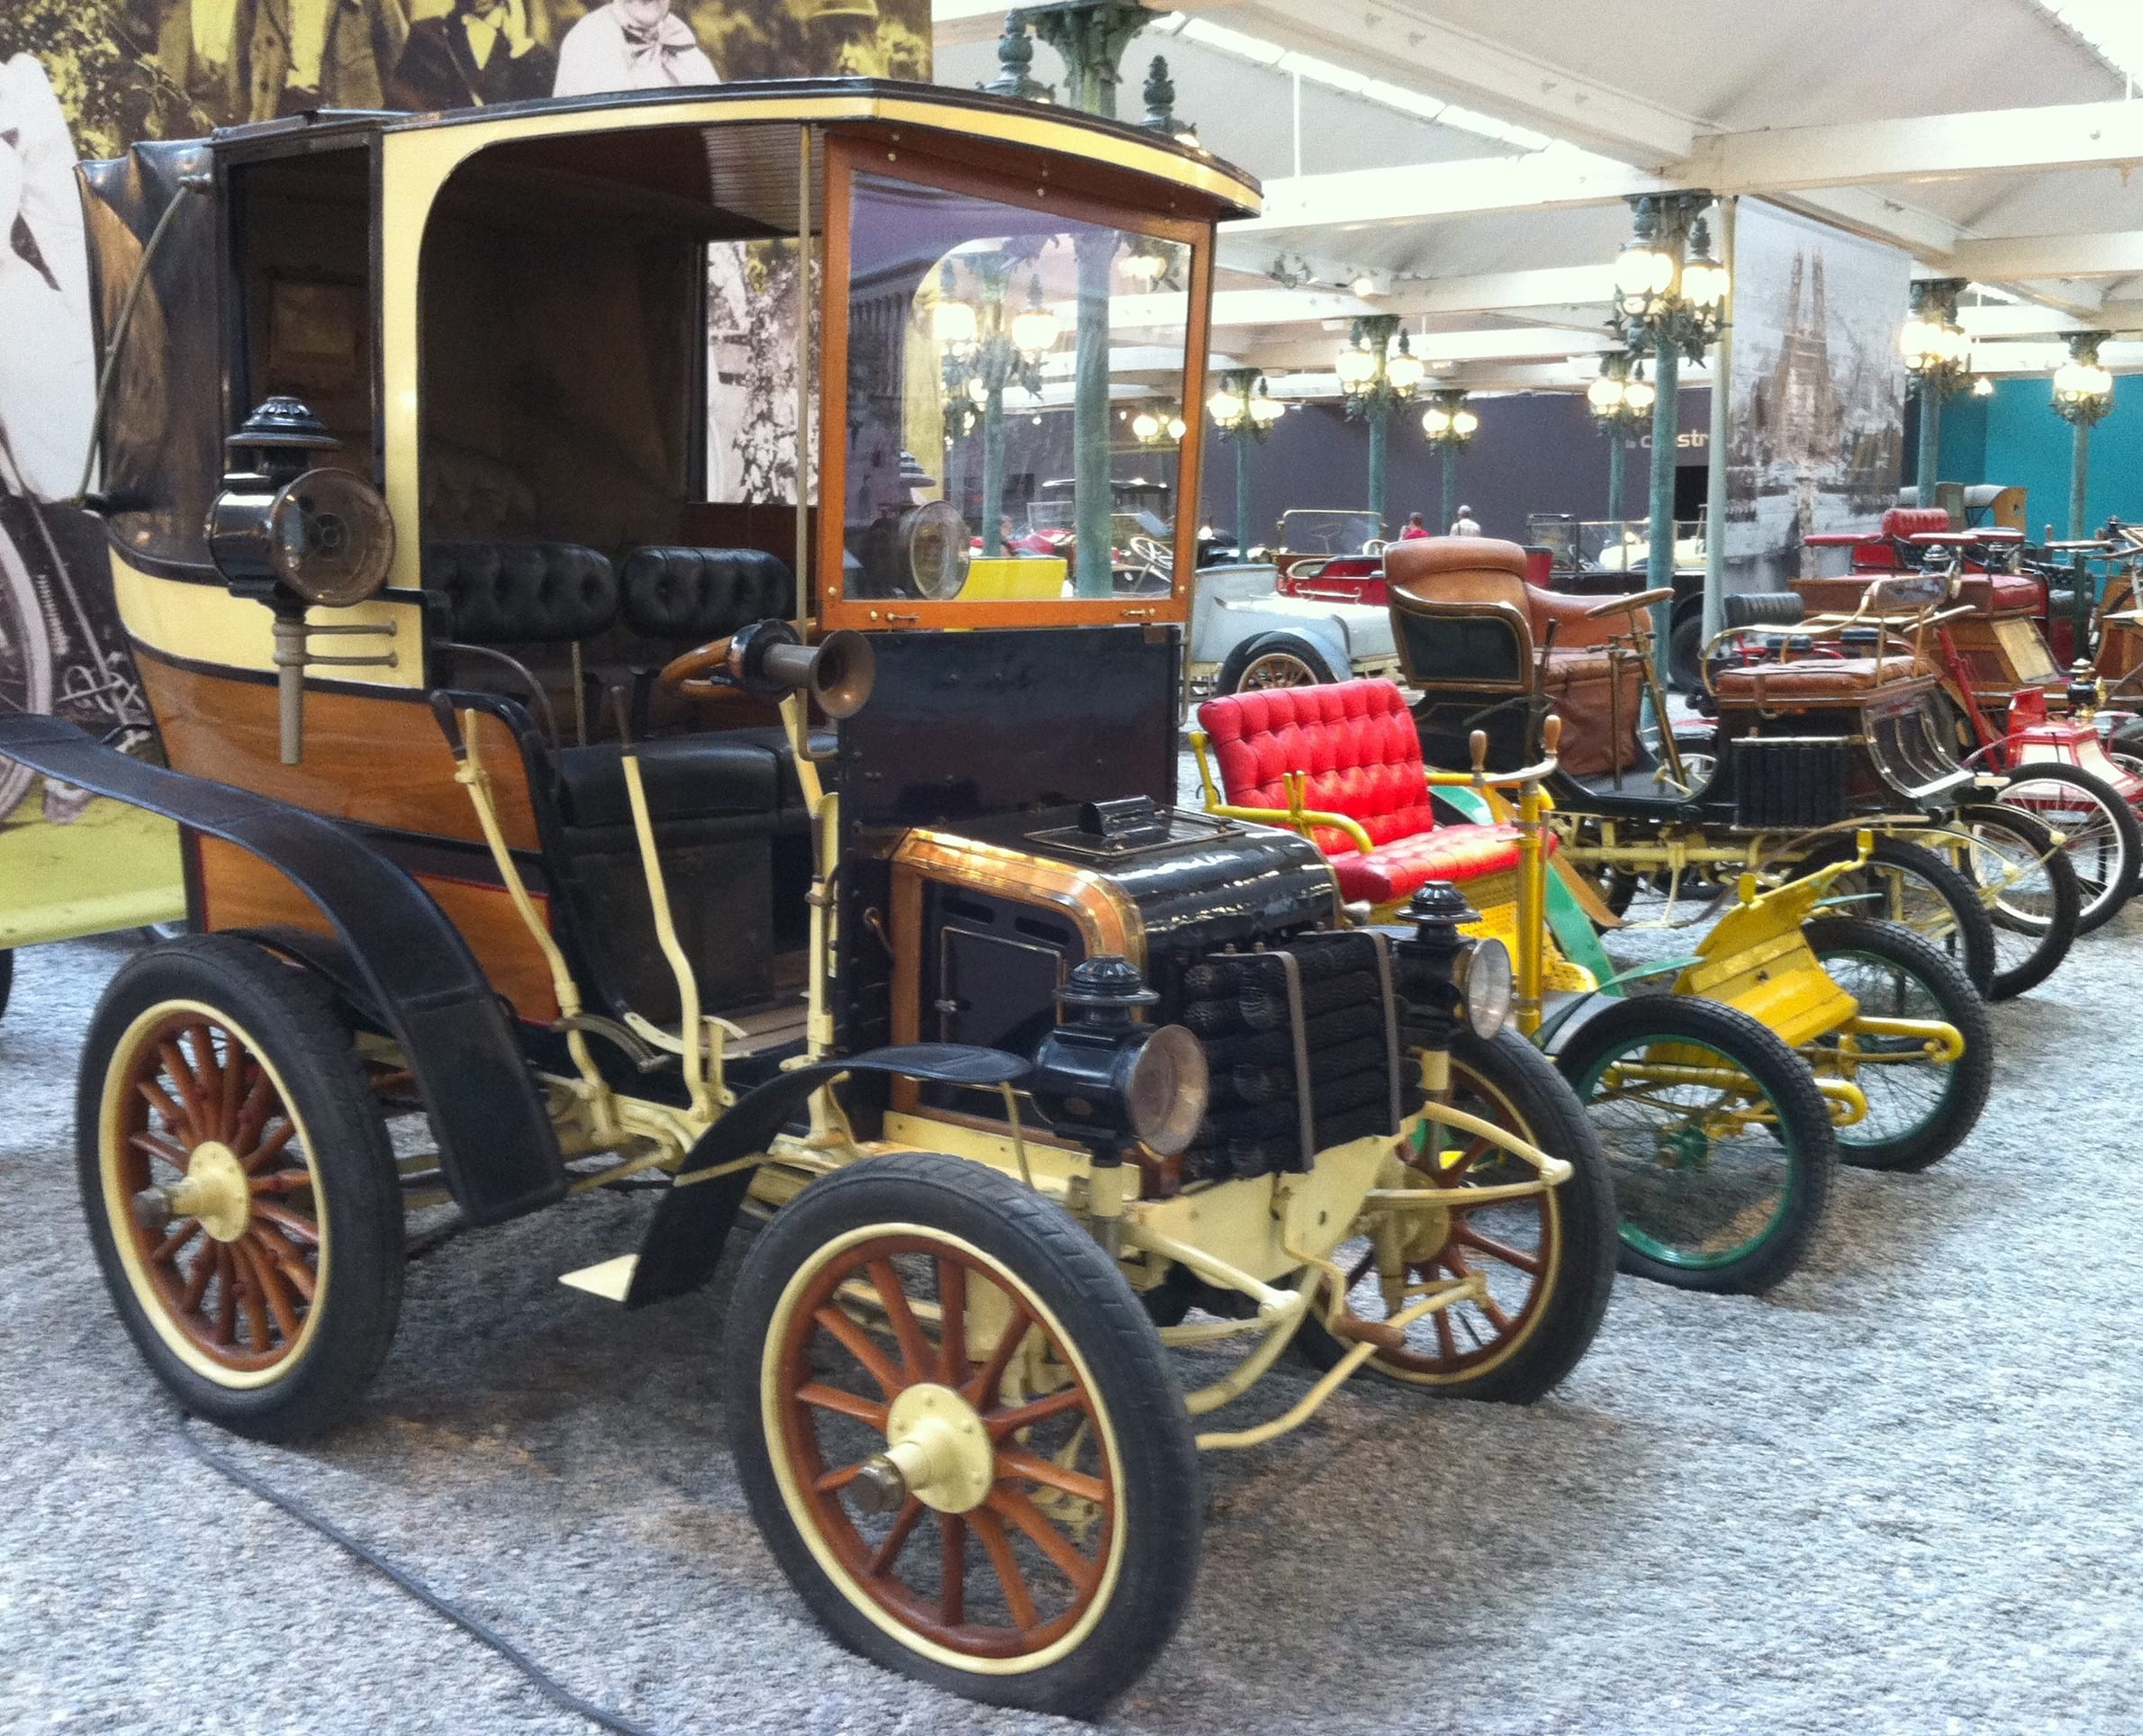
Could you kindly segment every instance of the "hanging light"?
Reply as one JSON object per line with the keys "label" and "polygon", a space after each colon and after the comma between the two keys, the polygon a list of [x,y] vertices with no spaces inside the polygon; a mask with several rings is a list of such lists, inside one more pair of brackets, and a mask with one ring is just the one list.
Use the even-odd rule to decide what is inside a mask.
{"label": "hanging light", "polygon": [[1009,331],[1015,347],[1029,361],[1037,359],[1053,348],[1060,336],[1061,326],[1057,317],[1044,303],[1039,278],[1037,274],[1030,282],[1029,305],[1013,319]]}
{"label": "hanging light", "polygon": [[2071,422],[2088,424],[2100,419],[2111,409],[2114,384],[2111,373],[2099,361],[2099,347],[2109,334],[2094,331],[2075,333],[2070,339],[2070,358],[2056,370],[2052,383],[2053,403],[2057,412]]}
{"label": "hanging light", "polygon": [[1188,431],[1188,424],[1180,415],[1175,415],[1169,419],[1166,425],[1169,439],[1174,442],[1180,442]]}
{"label": "hanging light", "polygon": [[1287,406],[1270,398],[1266,379],[1261,375],[1255,392],[1249,403],[1249,414],[1254,425],[1268,429],[1283,417]]}
{"label": "hanging light", "polygon": [[978,330],[978,315],[974,305],[953,294],[954,284],[950,266],[945,271],[942,294],[932,311],[933,333],[942,350],[955,351],[964,349],[975,342]]}
{"label": "hanging light", "polygon": [[1352,393],[1367,386],[1377,372],[1377,358],[1365,348],[1359,344],[1351,342],[1341,350],[1335,361],[1335,369],[1343,390]]}
{"label": "hanging light", "polygon": [[1207,402],[1207,411],[1216,423],[1225,426],[1243,410],[1243,401],[1240,396],[1224,387],[1214,393]]}
{"label": "hanging light", "polygon": [[1596,412],[1604,415],[1619,410],[1624,402],[1625,384],[1604,372],[1592,381],[1587,391],[1587,401]]}
{"label": "hanging light", "polygon": [[1657,389],[1650,380],[1640,377],[1630,380],[1623,388],[1623,401],[1626,406],[1632,411],[1642,412],[1650,411],[1657,401]]}
{"label": "hanging light", "polygon": [[1711,258],[1711,243],[1707,220],[1699,217],[1692,229],[1690,241],[1694,255],[1682,265],[1680,275],[1680,293],[1682,299],[1701,314],[1716,315],[1723,306],[1729,288],[1729,276],[1724,267]]}
{"label": "hanging light", "polygon": [[1438,440],[1449,435],[1452,425],[1452,413],[1441,406],[1433,406],[1423,412],[1422,422],[1424,433],[1433,440]]}
{"label": "hanging light", "polygon": [[1462,408],[1453,413],[1451,420],[1451,431],[1453,436],[1461,440],[1470,438],[1479,428],[1479,420],[1477,415],[1469,410]]}
{"label": "hanging light", "polygon": [[1971,390],[1972,395],[1982,398],[1993,396],[1995,391],[1995,384],[1992,377],[1985,374],[1975,378]]}
{"label": "hanging light", "polygon": [[1152,442],[1159,434],[1162,425],[1159,420],[1149,411],[1141,411],[1133,418],[1131,425],[1134,435],[1143,443]]}
{"label": "hanging light", "polygon": [[1387,377],[1395,392],[1401,397],[1410,396],[1424,376],[1426,370],[1424,361],[1411,354],[1406,335],[1401,332],[1397,351],[1389,356],[1387,362]]}
{"label": "hanging light", "polygon": [[1926,279],[1912,285],[1912,312],[1900,331],[1899,346],[1909,375],[1921,385],[1948,392],[1969,369],[1970,339],[1958,322],[1958,298],[1967,285],[1963,279]]}

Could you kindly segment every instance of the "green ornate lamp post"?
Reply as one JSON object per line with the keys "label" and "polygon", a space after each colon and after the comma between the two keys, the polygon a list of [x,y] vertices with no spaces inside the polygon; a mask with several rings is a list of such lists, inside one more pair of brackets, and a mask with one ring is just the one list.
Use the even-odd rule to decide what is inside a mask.
{"label": "green ornate lamp post", "polygon": [[1154,15],[1135,0],[1063,0],[1060,3],[1024,8],[1021,14],[1038,39],[1056,50],[1063,59],[1068,79],[1068,96],[1071,105],[1090,113],[1115,119],[1119,60],[1126,46]]}
{"label": "green ornate lamp post", "polygon": [[[1680,361],[1702,362],[1705,349],[1722,330],[1729,286],[1728,272],[1711,257],[1708,226],[1701,213],[1713,199],[1707,191],[1633,196],[1634,228],[1615,262],[1616,308],[1614,323],[1632,354],[1649,354],[1652,359],[1654,398],[1648,524],[1648,583],[1672,584],[1675,537],[1674,504]],[[1668,644],[1670,608],[1663,602],[1654,609],[1654,630],[1659,645]]]}
{"label": "green ornate lamp post", "polygon": [[1587,386],[1587,404],[1610,442],[1609,517],[1618,522],[1623,519],[1626,448],[1632,434],[1653,415],[1656,393],[1650,383],[1642,377],[1641,360],[1626,349],[1603,357],[1600,375]]}
{"label": "green ornate lamp post", "polygon": [[1459,454],[1469,444],[1479,426],[1478,415],[1466,406],[1468,394],[1462,388],[1444,388],[1433,392],[1430,407],[1424,411],[1422,424],[1430,446],[1441,453],[1442,460],[1442,535],[1455,522],[1458,506],[1456,462]]}
{"label": "green ornate lamp post", "polygon": [[1219,432],[1234,445],[1236,480],[1236,548],[1238,559],[1246,558],[1251,544],[1251,519],[1249,499],[1249,451],[1252,443],[1265,440],[1284,413],[1284,405],[1270,398],[1265,374],[1255,368],[1235,368],[1223,373],[1220,387],[1208,401],[1207,407]]}
{"label": "green ornate lamp post", "polygon": [[984,555],[994,557],[1002,554],[1001,522],[1005,484],[1004,394],[1014,384],[1039,395],[1042,361],[1058,342],[1059,321],[1043,303],[1039,276],[1030,278],[1027,306],[1017,313],[1008,313],[1008,289],[1018,261],[1007,252],[990,252],[963,260],[975,283],[974,299],[963,299],[954,262],[948,260],[942,270],[933,324],[941,354],[948,435],[969,431],[979,422],[983,437],[982,535]]}
{"label": "green ornate lamp post", "polygon": [[1054,102],[1054,88],[1032,78],[1030,72],[1035,47],[1018,12],[1008,13],[998,45],[999,77],[980,87],[987,94],[1031,101]]}
{"label": "green ornate lamp post", "polygon": [[1388,495],[1388,429],[1394,411],[1410,400],[1425,372],[1424,365],[1412,354],[1397,316],[1380,314],[1358,317],[1352,324],[1349,342],[1334,362],[1350,418],[1361,418],[1368,422],[1370,439],[1368,505],[1382,535]]}
{"label": "green ornate lamp post", "polygon": [[1939,476],[1942,406],[1946,399],[1969,372],[1970,343],[1958,322],[1958,299],[1967,285],[1965,279],[1948,278],[1918,281],[1912,285],[1911,314],[1901,330],[1900,347],[1919,400],[1919,430],[1915,468],[1915,499],[1921,507],[1933,506]]}
{"label": "green ornate lamp post", "polygon": [[[2052,400],[2055,411],[2074,426],[2068,536],[2078,541],[2086,536],[2089,450],[2091,429],[2112,408],[2113,379],[2099,360],[2100,347],[2111,334],[2093,330],[2073,334],[2069,339],[2070,359],[2057,370],[2052,380]],[[2074,586],[2077,646],[2082,647],[2087,637],[2093,600],[2086,556],[2080,552],[2075,556]]]}

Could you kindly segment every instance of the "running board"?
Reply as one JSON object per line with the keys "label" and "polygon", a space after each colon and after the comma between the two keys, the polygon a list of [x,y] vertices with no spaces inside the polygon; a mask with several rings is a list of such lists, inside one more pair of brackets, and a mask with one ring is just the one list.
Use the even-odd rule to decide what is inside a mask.
{"label": "running board", "polygon": [[620,1255],[596,1264],[563,1274],[558,1282],[614,1302],[623,1303],[628,1292],[637,1266],[639,1255],[636,1252]]}

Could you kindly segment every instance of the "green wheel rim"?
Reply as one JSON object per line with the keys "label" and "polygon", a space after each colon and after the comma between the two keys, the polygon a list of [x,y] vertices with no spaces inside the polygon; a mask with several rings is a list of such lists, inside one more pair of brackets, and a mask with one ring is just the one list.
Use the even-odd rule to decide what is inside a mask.
{"label": "green wheel rim", "polygon": [[[1959,1068],[1952,1062],[1937,1066],[1923,1060],[1914,1065],[1878,1062],[1859,1066],[1855,1079],[1870,1103],[1868,1115],[1858,1123],[1836,1127],[1835,1136],[1841,1148],[1871,1149],[1893,1146],[1940,1117],[1962,1082]],[[1820,959],[1828,972],[1856,999],[1865,1016],[1944,1021],[1947,1011],[1932,989],[1897,961],[1860,950],[1824,951]],[[1826,1057],[1836,1049],[1840,1034],[1829,1033],[1812,1045],[1824,1055],[1813,1058],[1818,1078],[1838,1076],[1838,1067]],[[1907,1039],[1859,1038],[1862,1046],[1917,1048]]]}
{"label": "green wheel rim", "polygon": [[[1626,1245],[1656,1262],[1692,1271],[1713,1271],[1749,1260],[1786,1225],[1802,1159],[1797,1139],[1770,1093],[1734,1060],[1709,1043],[1680,1035],[1639,1034],[1617,1044],[1589,1066],[1576,1088],[1606,1153],[1614,1187],[1621,1238]],[[1649,1061],[1732,1071],[1735,1083],[1607,1085],[1610,1069]]]}

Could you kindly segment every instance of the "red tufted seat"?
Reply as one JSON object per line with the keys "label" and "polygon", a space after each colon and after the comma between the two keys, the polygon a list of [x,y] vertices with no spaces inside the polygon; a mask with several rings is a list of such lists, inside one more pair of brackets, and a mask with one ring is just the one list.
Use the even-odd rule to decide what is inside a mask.
{"label": "red tufted seat", "polygon": [[1361,824],[1376,847],[1367,854],[1338,827],[1316,827],[1311,836],[1332,861],[1343,900],[1383,905],[1405,899],[1432,879],[1463,882],[1516,869],[1518,828],[1511,825],[1436,824],[1431,807],[1418,737],[1399,688],[1387,680],[1357,680],[1335,684],[1263,690],[1209,700],[1199,710],[1199,721],[1215,751],[1225,799],[1229,806],[1278,810],[1287,809],[1286,773],[1307,773],[1303,806],[1310,811],[1345,815]]}

